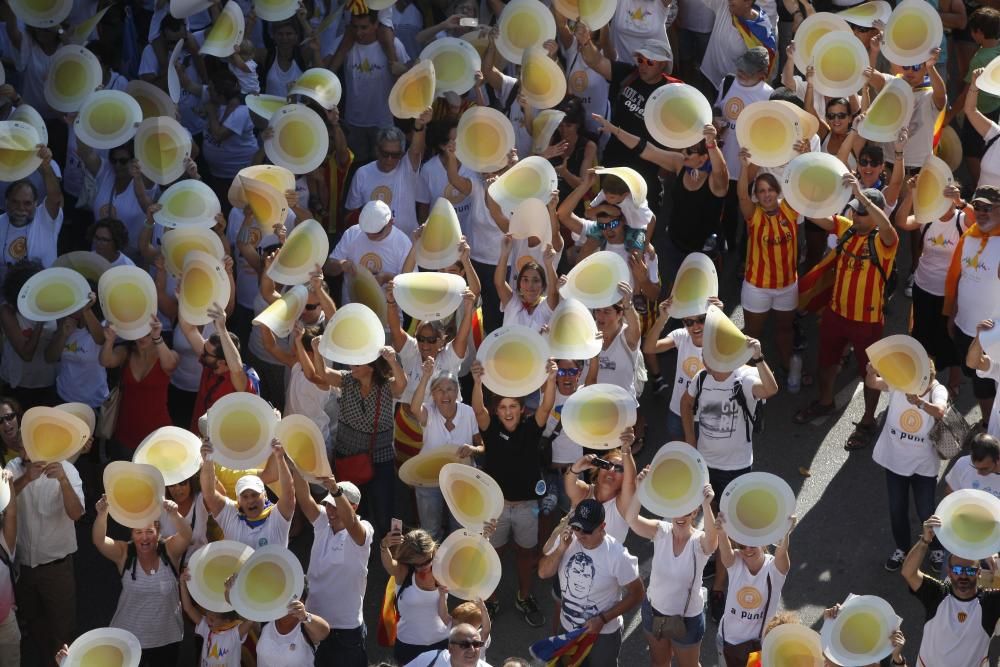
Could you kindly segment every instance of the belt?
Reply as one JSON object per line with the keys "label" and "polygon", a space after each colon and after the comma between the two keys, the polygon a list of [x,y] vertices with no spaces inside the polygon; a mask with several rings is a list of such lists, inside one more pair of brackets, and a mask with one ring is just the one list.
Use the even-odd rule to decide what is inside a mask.
{"label": "belt", "polygon": [[24,565],[21,566],[22,569],[36,569],[60,564],[66,561],[71,556],[68,555],[61,558],[51,561],[34,566],[30,566]]}

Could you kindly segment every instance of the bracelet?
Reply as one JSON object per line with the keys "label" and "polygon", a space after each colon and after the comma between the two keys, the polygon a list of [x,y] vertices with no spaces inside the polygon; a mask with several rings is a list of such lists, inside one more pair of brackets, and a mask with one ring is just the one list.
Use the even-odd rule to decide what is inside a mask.
{"label": "bracelet", "polygon": [[762,356],[755,358],[751,358],[749,362],[750,365],[756,365],[764,362],[766,360],[765,359],[763,355]]}
{"label": "bracelet", "polygon": [[156,337],[158,338],[153,338],[152,341],[155,345],[158,345],[163,343],[163,341],[162,337]]}
{"label": "bracelet", "polygon": [[637,145],[633,150],[637,155],[642,153],[647,146],[648,142],[647,138],[641,138]]}
{"label": "bracelet", "polygon": [[710,144],[706,142],[706,147],[707,149],[711,149],[716,148],[717,144],[716,142],[713,142]]}
{"label": "bracelet", "polygon": [[330,495],[334,498],[337,498],[343,495],[343,493],[342,489],[341,489],[338,484],[336,492],[332,492]]}
{"label": "bracelet", "polygon": [[578,472],[577,472],[570,466],[571,467],[567,468],[566,474],[572,474],[578,476],[582,473]]}

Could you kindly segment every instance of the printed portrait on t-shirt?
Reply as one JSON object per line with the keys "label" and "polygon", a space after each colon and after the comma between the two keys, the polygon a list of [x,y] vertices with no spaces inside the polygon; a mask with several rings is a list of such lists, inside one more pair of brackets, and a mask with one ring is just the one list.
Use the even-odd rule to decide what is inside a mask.
{"label": "printed portrait on t-shirt", "polygon": [[601,610],[590,597],[596,572],[596,568],[593,559],[586,553],[582,551],[576,553],[569,559],[564,567],[564,582],[561,590],[562,608],[563,615],[575,626],[581,626],[590,618],[599,614]]}
{"label": "printed portrait on t-shirt", "polygon": [[[724,400],[715,400],[703,401],[699,408],[698,416],[700,437],[711,439],[725,440],[731,438],[736,431],[737,426],[742,427],[742,417],[739,406],[733,396],[735,391],[742,391],[741,386],[728,393],[728,398]],[[722,392],[713,392],[716,396]]]}

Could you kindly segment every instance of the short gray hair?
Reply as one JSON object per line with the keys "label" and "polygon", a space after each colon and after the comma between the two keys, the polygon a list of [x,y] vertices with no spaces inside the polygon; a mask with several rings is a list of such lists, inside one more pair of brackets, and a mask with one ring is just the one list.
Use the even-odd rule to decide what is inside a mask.
{"label": "short gray hair", "polygon": [[442,383],[447,382],[451,383],[457,390],[459,386],[458,378],[453,373],[446,371],[435,376],[431,382],[430,387],[432,394]]}
{"label": "short gray hair", "polygon": [[398,142],[401,146],[405,145],[405,135],[398,127],[392,126],[388,126],[379,129],[376,135],[376,145],[380,147],[383,143]]}

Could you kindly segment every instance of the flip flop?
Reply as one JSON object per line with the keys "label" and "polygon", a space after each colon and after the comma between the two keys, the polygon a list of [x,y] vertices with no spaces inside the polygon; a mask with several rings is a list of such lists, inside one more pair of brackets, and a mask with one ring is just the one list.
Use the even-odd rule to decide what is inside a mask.
{"label": "flip flop", "polygon": [[870,445],[873,438],[877,431],[877,423],[867,424],[857,422],[854,423],[855,429],[848,438],[847,443],[843,446],[846,451],[853,451],[866,448]]}

